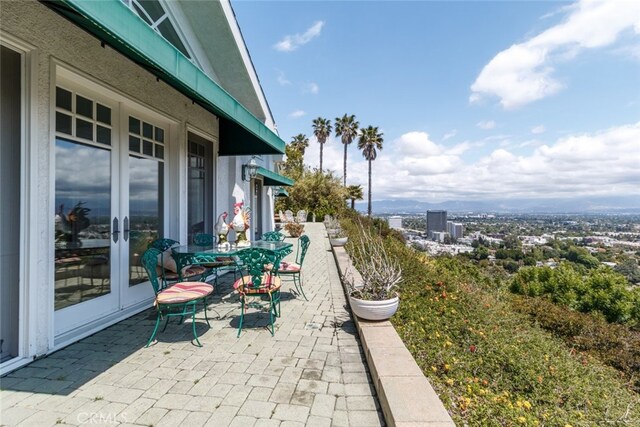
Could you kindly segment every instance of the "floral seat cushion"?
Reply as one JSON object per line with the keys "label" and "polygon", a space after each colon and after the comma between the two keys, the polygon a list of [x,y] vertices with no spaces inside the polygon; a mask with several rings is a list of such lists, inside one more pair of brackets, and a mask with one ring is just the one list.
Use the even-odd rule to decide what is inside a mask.
{"label": "floral seat cushion", "polygon": [[180,282],[158,293],[155,301],[160,304],[173,304],[184,303],[200,299],[207,296],[213,292],[213,286],[207,283],[201,282]]}
{"label": "floral seat cushion", "polygon": [[[182,273],[182,278],[186,279],[194,277],[201,275],[205,273],[207,269],[205,266],[199,265],[186,266],[188,267],[183,268]],[[158,268],[158,276],[170,281],[179,279],[179,275],[175,272],[171,271],[165,271],[163,276],[162,268]]]}
{"label": "floral seat cushion", "polygon": [[252,285],[252,276],[248,275],[236,280],[233,287],[241,294],[249,295],[250,294],[264,294],[273,292],[279,290],[281,286],[281,279],[268,273],[265,273],[262,277],[262,281],[259,287],[255,288]]}
{"label": "floral seat cushion", "polygon": [[300,271],[301,270],[301,266],[297,263],[295,263],[281,262],[279,268],[279,273],[296,273]]}

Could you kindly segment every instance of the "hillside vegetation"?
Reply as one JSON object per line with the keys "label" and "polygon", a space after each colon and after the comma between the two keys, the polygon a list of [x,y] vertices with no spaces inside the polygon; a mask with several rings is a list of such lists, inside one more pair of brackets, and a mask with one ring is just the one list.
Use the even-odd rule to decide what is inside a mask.
{"label": "hillside vegetation", "polygon": [[[458,425],[586,426],[601,425],[640,425],[640,396],[637,391],[638,348],[633,346],[639,342],[637,332],[620,325],[611,325],[588,314],[578,313],[544,299],[519,296],[509,292],[509,281],[501,274],[490,274],[468,260],[448,257],[430,258],[409,248],[381,223],[376,221],[367,223],[380,231],[388,247],[403,265],[404,281],[400,289],[401,304],[398,312],[391,321]],[[615,332],[608,327],[617,328],[620,336],[630,340],[629,345],[614,338]],[[342,223],[351,234],[357,230],[349,219]],[[560,317],[567,313],[579,316],[565,316],[574,326],[572,330]],[[611,357],[607,349],[610,343],[617,353],[619,357]],[[541,304],[549,304],[556,312]]]}

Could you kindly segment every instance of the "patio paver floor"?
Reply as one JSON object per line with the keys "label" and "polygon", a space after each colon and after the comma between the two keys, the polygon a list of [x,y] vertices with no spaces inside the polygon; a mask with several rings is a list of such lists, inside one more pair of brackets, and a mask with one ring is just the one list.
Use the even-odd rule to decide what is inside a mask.
{"label": "patio paver floor", "polygon": [[211,299],[208,311],[211,327],[207,326],[201,310],[196,317],[198,334],[203,347],[193,346],[190,320],[179,326],[174,319],[149,348],[144,348],[155,322],[155,310],[147,310],[16,371],[0,379],[0,425],[46,426],[59,424],[80,425],[90,424],[164,426],[183,425],[232,426],[378,426],[384,424],[379,405],[356,330],[347,308],[343,290],[323,224],[306,223],[305,231],[312,241],[302,270],[307,301],[296,293],[292,282],[286,281],[282,289],[282,317],[277,320],[274,338],[267,329],[268,313],[249,308],[241,337],[236,338],[240,306],[232,287],[233,273],[219,278],[219,290]]}

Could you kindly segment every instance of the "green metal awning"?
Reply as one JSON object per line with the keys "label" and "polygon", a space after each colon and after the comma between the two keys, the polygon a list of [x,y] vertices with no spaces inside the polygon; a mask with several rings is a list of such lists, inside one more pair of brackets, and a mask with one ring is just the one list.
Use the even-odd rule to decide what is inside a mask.
{"label": "green metal awning", "polygon": [[285,142],[266,126],[172,45],[134,13],[120,0],[102,0],[98,1],[76,0],[57,0],[42,2],[146,69],[189,98],[220,118],[220,142],[219,155],[284,154]]}
{"label": "green metal awning", "polygon": [[266,186],[290,186],[294,185],[294,181],[291,179],[266,169],[262,167],[258,167],[257,174],[263,177],[263,184]]}
{"label": "green metal awning", "polygon": [[288,191],[286,189],[282,188],[281,188],[279,192],[276,195],[276,197],[288,197],[289,195]]}

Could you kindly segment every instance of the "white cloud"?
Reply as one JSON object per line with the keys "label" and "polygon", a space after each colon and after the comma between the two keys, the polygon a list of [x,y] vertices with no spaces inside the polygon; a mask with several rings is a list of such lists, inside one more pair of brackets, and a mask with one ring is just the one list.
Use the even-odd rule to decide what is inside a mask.
{"label": "white cloud", "polygon": [[540,134],[545,132],[546,130],[545,126],[543,125],[539,125],[532,128],[531,131],[532,134]]}
{"label": "white cloud", "polygon": [[471,87],[470,103],[476,103],[486,96],[497,96],[504,109],[512,109],[557,93],[564,85],[553,76],[554,64],[572,59],[584,50],[604,47],[613,44],[622,32],[632,29],[640,35],[640,1],[581,0],[565,9],[568,15],[565,21],[548,29],[524,42],[512,46],[498,53],[482,70]]}
{"label": "white cloud", "polygon": [[495,128],[496,124],[495,121],[491,120],[487,121],[481,121],[477,123],[477,127],[484,130],[490,130],[494,128]]}
{"label": "white cloud", "polygon": [[[519,198],[562,198],[584,196],[640,196],[640,152],[636,142],[640,140],[640,122],[592,133],[570,135],[554,140],[513,140],[512,148],[501,147],[475,160],[465,162],[461,157],[464,152],[467,159],[473,155],[473,149],[482,145],[483,141],[462,143],[450,148],[433,142],[425,132],[408,132],[396,140],[384,142],[383,149],[372,165],[373,199],[400,198],[413,198],[425,201],[438,201],[462,199]],[[349,147],[348,184],[361,184],[367,192],[367,163],[356,149]],[[324,168],[336,170],[341,176],[342,166],[342,146],[337,140],[324,145]],[[318,146],[314,139],[308,151],[317,168]],[[518,154],[519,146],[528,146],[533,150],[529,155]]]}
{"label": "white cloud", "polygon": [[456,129],[454,129],[449,132],[446,133],[442,138],[443,141],[445,141],[451,138],[456,136],[458,132]]}
{"label": "white cloud", "polygon": [[280,85],[283,86],[289,85],[292,83],[286,77],[283,71],[279,71],[278,74],[277,80]]}
{"label": "white cloud", "polygon": [[303,110],[296,110],[290,113],[289,113],[288,117],[294,119],[302,117],[306,115],[306,112]]}
{"label": "white cloud", "polygon": [[324,21],[317,21],[302,34],[287,35],[280,41],[273,46],[277,51],[288,52],[298,49],[299,47],[308,43],[312,40],[320,35],[324,25]]}
{"label": "white cloud", "polygon": [[318,94],[319,92],[319,87],[317,83],[313,82],[312,82],[305,85],[304,84],[303,91],[305,93]]}

